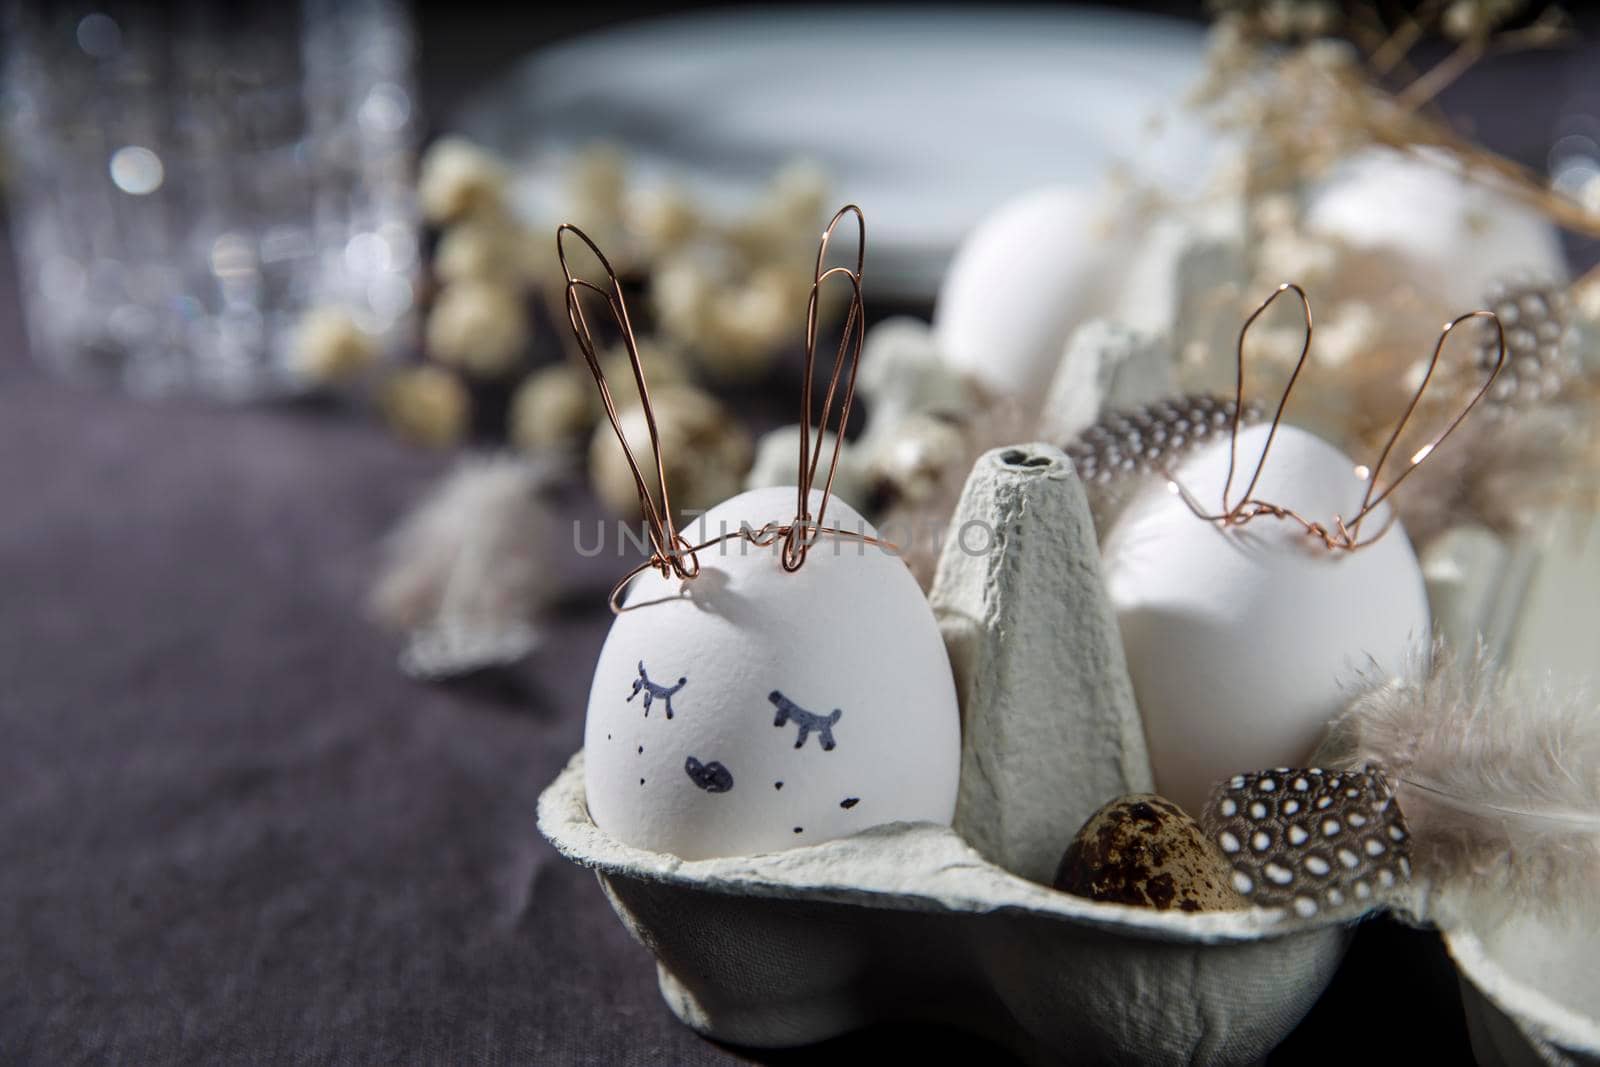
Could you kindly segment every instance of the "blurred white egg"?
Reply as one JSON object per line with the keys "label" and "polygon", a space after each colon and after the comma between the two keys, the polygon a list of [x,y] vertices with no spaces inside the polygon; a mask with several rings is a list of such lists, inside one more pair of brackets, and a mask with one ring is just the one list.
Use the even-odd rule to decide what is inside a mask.
{"label": "blurred white egg", "polygon": [[[1431,628],[1423,577],[1411,545],[1397,521],[1377,542],[1354,551],[1331,551],[1292,521],[1263,517],[1231,529],[1203,520],[1164,483],[1143,491],[1112,527],[1103,548],[1108,586],[1118,616],[1159,793],[1197,813],[1214,783],[1238,773],[1278,766],[1302,766],[1355,684],[1374,677],[1399,677],[1425,663]],[[1337,514],[1353,519],[1365,489],[1352,461],[1321,439],[1295,427],[1281,427],[1253,495],[1330,525]],[[1219,511],[1230,443],[1226,434],[1189,456],[1173,473],[1203,507]],[[1262,424],[1240,431],[1234,499],[1247,484],[1269,428]],[[1391,518],[1385,506],[1365,520],[1362,535],[1376,533]]]}
{"label": "blurred white egg", "polygon": [[1407,284],[1454,315],[1479,307],[1494,280],[1525,273],[1558,282],[1568,273],[1556,228],[1535,210],[1483,185],[1466,179],[1443,159],[1418,159],[1375,149],[1356,156],[1335,169],[1323,184],[1312,190],[1305,211],[1306,229],[1314,235],[1336,239],[1354,251],[1373,254],[1383,278],[1364,270],[1370,285]]}
{"label": "blurred white egg", "polygon": [[1078,323],[1096,313],[1115,292],[1130,253],[1113,236],[1125,223],[1117,209],[1094,188],[1065,186],[1040,189],[1006,204],[975,227],[958,248],[943,279],[933,313],[936,342],[950,364],[1001,396],[1024,399],[1042,393],[1063,353],[1068,336]]}
{"label": "blurred white egg", "polygon": [[[897,820],[951,823],[958,787],[960,726],[951,668],[930,607],[905,564],[876,546],[821,536],[798,572],[784,572],[776,551],[736,539],[700,551],[700,575],[684,583],[647,571],[633,583],[596,664],[586,721],[585,778],[589,811],[599,827],[625,843],[690,859],[760,853],[821,842]],[[708,511],[685,535],[693,543],[721,533],[792,518],[796,491],[791,487],[750,490]],[[829,503],[825,525],[874,534],[858,513],[836,500]]]}

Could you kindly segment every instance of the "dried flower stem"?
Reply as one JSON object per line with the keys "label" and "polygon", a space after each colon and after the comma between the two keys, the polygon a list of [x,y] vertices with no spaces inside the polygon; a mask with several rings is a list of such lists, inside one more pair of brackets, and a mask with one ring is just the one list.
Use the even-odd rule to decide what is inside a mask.
{"label": "dried flower stem", "polygon": [[[1380,77],[1393,73],[1424,35],[1428,26],[1443,6],[1437,0],[1422,5],[1414,15],[1406,18],[1391,32],[1384,36],[1381,43],[1371,51],[1368,61],[1370,68]],[[1370,9],[1360,8],[1364,13],[1371,14]]]}
{"label": "dried flower stem", "polygon": [[1485,42],[1474,40],[1461,44],[1447,56],[1405,87],[1396,97],[1397,104],[1405,111],[1415,111],[1431,101],[1482,58],[1488,51]]}

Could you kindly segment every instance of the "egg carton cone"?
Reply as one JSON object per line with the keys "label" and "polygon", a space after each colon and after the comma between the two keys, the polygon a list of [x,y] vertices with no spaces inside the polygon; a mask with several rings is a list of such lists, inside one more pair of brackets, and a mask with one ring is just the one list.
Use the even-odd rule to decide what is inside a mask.
{"label": "egg carton cone", "polygon": [[1088,500],[1068,458],[1060,449],[1042,443],[995,448],[978,459],[964,488],[942,552],[929,599],[950,656],[963,717],[962,762],[955,824],[961,835],[991,861],[1032,880],[1048,883],[1078,828],[1105,802],[1120,795],[1154,792],[1153,778],[1114,610],[1107,594]]}
{"label": "egg carton cone", "polygon": [[611,905],[635,938],[656,956],[661,992],[672,1011],[692,1029],[718,1040],[751,1047],[799,1047],[884,1020],[953,1022],[1013,1050],[1029,1062],[1251,1064],[1280,1043],[1325,990],[1349,941],[1349,916],[1303,920],[1269,909],[1189,913],[1094,902],[1045,885],[1080,825],[1101,804],[1117,795],[1150,790],[1150,769],[1114,616],[1104,588],[1087,500],[1067,457],[1053,446],[1028,444],[992,451],[975,465],[950,530],[978,521],[997,542],[988,547],[972,526],[965,546],[946,544],[931,602],[952,661],[964,719],[961,782],[953,825],[893,823],[822,843],[758,855],[692,860],[629,846],[596,826],[586,803],[582,752],[540,798],[539,828],[566,858],[595,870]]}

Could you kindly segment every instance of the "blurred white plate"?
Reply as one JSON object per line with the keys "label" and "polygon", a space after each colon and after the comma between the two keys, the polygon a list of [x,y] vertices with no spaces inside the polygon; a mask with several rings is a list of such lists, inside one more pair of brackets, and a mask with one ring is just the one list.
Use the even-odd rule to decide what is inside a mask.
{"label": "blurred white plate", "polygon": [[1194,23],[1096,10],[804,9],[726,10],[630,24],[543,50],[465,108],[456,127],[522,163],[518,202],[540,219],[554,216],[561,164],[576,148],[600,140],[624,146],[641,181],[678,180],[699,195],[735,205],[748,201],[777,167],[798,156],[819,162],[831,176],[835,198],[861,203],[870,221],[872,288],[903,297],[930,299],[961,235],[998,204],[1037,185],[1093,181],[1114,161],[1127,162],[1133,174],[1164,188],[1192,191],[1214,156],[1202,125],[1180,107],[1203,62],[1203,30]]}

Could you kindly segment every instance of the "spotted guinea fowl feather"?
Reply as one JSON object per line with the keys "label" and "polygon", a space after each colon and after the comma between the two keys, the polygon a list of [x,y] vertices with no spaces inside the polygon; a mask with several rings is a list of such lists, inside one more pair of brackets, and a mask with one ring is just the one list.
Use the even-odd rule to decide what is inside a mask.
{"label": "spotted guinea fowl feather", "polygon": [[[1086,490],[1097,530],[1103,536],[1123,509],[1148,479],[1161,476],[1194,450],[1231,431],[1235,403],[1230,399],[1202,394],[1188,394],[1173,397],[1130,410],[1102,412],[1101,418],[1063,446]],[[1246,426],[1261,421],[1260,406],[1247,403],[1239,421]]]}
{"label": "spotted guinea fowl feather", "polygon": [[1381,772],[1280,768],[1235,776],[1214,789],[1202,813],[1201,825],[1232,867],[1232,887],[1258,906],[1285,908],[1306,919],[1325,913],[1359,912],[1388,901],[1405,889],[1410,877],[1410,837],[1404,817],[1394,803],[1391,788]]}

